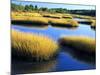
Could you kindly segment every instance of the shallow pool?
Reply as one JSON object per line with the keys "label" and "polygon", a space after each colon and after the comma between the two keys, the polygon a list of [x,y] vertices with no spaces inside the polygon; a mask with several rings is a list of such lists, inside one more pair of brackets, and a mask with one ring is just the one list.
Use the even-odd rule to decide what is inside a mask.
{"label": "shallow pool", "polygon": [[[78,56],[74,54],[74,56],[72,53],[65,51],[61,49],[58,55],[55,60],[47,62],[39,63],[34,63],[32,62],[28,63],[24,63],[23,65],[23,62],[13,62],[12,65],[12,73],[27,73],[42,72],[46,72],[61,71],[79,70],[95,69],[95,63],[94,65],[95,60],[92,64],[92,62],[89,62],[87,61],[82,58],[78,58]],[[80,23],[79,27],[75,28],[69,28],[57,27],[53,27],[50,25],[47,27],[27,27],[16,25],[12,25],[12,29],[14,29],[25,32],[35,33],[45,35],[50,37],[57,42],[57,41],[60,37],[67,36],[73,36],[71,35],[80,36],[87,36],[93,38],[95,38],[95,30],[92,30],[90,26],[89,25],[81,24]],[[68,48],[69,50],[71,49],[69,48]],[[17,63],[17,65],[15,64]]]}

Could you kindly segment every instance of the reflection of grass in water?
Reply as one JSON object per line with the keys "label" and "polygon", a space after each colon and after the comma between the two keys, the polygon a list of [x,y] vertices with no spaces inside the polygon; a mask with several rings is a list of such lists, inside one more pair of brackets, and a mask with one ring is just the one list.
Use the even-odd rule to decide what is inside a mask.
{"label": "reflection of grass in water", "polygon": [[55,56],[58,51],[57,52],[58,46],[55,41],[54,42],[51,38],[43,36],[44,35],[40,35],[28,33],[21,32],[13,30],[12,31],[12,57],[15,57],[22,60],[24,59],[25,60],[38,60],[36,61],[48,60],[52,58],[54,56]]}
{"label": "reflection of grass in water", "polygon": [[48,26],[41,27],[39,26],[30,27],[33,29],[44,30],[48,28]]}
{"label": "reflection of grass in water", "polygon": [[29,62],[31,63],[26,62],[22,62],[18,61],[12,62],[12,73],[20,74],[31,73],[37,73],[44,72],[48,72],[55,68],[56,61],[54,60],[50,60],[52,61],[44,62]]}
{"label": "reflection of grass in water", "polygon": [[60,30],[66,30],[67,29],[72,30],[76,30],[78,28],[76,27],[64,27],[54,26],[52,27]]}
{"label": "reflection of grass in water", "polygon": [[96,61],[95,58],[96,60],[95,55],[91,54],[92,53],[81,52],[78,50],[67,47],[65,47],[61,46],[62,49],[60,50],[64,50],[67,54],[68,53],[74,58],[79,61],[84,62],[90,64],[95,65],[96,62],[94,61]]}
{"label": "reflection of grass in water", "polygon": [[90,20],[87,20],[83,21],[77,21],[82,24],[91,25],[92,22]]}
{"label": "reflection of grass in water", "polygon": [[18,25],[20,26],[16,25],[12,25],[15,26],[17,26],[22,28],[26,28],[35,29],[44,30],[48,28],[48,26],[40,26],[36,25],[32,26],[28,25],[30,26],[22,26]]}

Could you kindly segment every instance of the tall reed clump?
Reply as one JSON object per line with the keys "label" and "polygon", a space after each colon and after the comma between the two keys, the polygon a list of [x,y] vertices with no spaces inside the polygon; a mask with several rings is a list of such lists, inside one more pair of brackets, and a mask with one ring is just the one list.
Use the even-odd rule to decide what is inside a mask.
{"label": "tall reed clump", "polygon": [[95,39],[87,37],[81,36],[65,36],[67,37],[63,37],[59,39],[59,42],[61,46],[70,47],[74,49],[78,52],[84,53],[83,52],[95,54],[96,48],[95,50],[96,46]]}
{"label": "tall reed clump", "polygon": [[11,41],[12,45],[12,56],[20,59],[30,60],[34,60],[38,61],[47,60],[51,59],[54,55],[55,56],[58,51],[58,46],[55,41],[54,42],[51,38],[41,35],[28,33],[16,31],[17,30],[12,30],[12,43]]}

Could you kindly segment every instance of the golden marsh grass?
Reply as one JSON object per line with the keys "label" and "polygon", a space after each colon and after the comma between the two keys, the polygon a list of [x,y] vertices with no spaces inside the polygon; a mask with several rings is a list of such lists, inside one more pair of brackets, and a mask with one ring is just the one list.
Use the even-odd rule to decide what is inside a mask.
{"label": "golden marsh grass", "polygon": [[96,17],[88,16],[80,15],[72,14],[72,16],[76,18],[87,19],[96,19]]}
{"label": "golden marsh grass", "polygon": [[61,26],[70,27],[77,27],[78,26],[78,22],[72,19],[62,19],[64,18],[58,19],[48,18],[48,19],[52,26],[53,25]]}
{"label": "golden marsh grass", "polygon": [[69,19],[73,19],[72,15],[70,14],[64,14],[63,13],[62,18]]}
{"label": "golden marsh grass", "polygon": [[43,14],[42,13],[43,17],[52,18],[54,18],[57,19],[55,18],[60,19],[61,17],[61,15],[59,14],[55,14],[45,13],[47,14]]}
{"label": "golden marsh grass", "polygon": [[95,39],[87,37],[81,36],[68,36],[64,37],[60,39],[59,40],[60,45],[68,47],[70,47],[79,51],[90,53],[95,53],[96,49],[95,50],[96,46]]}
{"label": "golden marsh grass", "polygon": [[73,17],[71,16],[62,16],[62,18],[69,19],[73,19]]}
{"label": "golden marsh grass", "polygon": [[12,30],[12,55],[20,58],[25,58],[27,60],[28,59],[32,60],[36,59],[37,61],[44,60],[48,60],[52,57],[56,55],[55,54],[57,53],[58,46],[57,43],[50,38],[48,37],[46,37],[42,35],[29,33],[22,32],[14,30]]}
{"label": "golden marsh grass", "polygon": [[[71,15],[67,14],[57,14],[59,13],[55,14],[51,14],[49,13],[43,14],[43,13],[39,15],[39,13],[33,13],[25,12],[27,13],[21,12],[20,14],[16,12],[17,13],[12,12],[12,23],[13,23],[17,24],[15,23],[20,24],[33,24],[46,25],[50,24],[53,25],[59,26],[72,27],[77,27],[78,26],[78,22],[75,20],[73,20]],[[40,16],[41,15],[43,16]]]}
{"label": "golden marsh grass", "polygon": [[24,16],[37,17],[42,17],[42,15],[38,13],[34,12],[11,12],[11,16]]}
{"label": "golden marsh grass", "polygon": [[26,16],[28,17],[24,16],[18,16],[12,19],[12,23],[20,23],[18,24],[23,23],[28,24],[26,23],[34,24],[47,25],[48,25],[48,20],[46,18],[42,17],[32,17]]}
{"label": "golden marsh grass", "polygon": [[91,27],[92,28],[94,28],[95,30],[96,26],[96,20],[92,20]]}
{"label": "golden marsh grass", "polygon": [[39,13],[31,12],[12,12],[11,15],[12,19],[12,23],[13,23],[17,24],[15,23],[22,24],[37,24],[44,25],[48,25],[48,20],[40,15]]}

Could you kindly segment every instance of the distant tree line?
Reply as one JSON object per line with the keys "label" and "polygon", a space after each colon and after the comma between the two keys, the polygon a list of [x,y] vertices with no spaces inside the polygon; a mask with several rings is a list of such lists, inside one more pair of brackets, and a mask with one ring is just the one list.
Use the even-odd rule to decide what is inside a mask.
{"label": "distant tree line", "polygon": [[77,14],[84,15],[95,16],[96,15],[96,11],[94,10],[71,10],[63,8],[49,8],[43,7],[39,7],[36,5],[34,5],[34,6],[30,4],[31,5],[26,5],[24,6],[20,4],[18,5],[14,3],[11,3],[11,10],[14,11],[22,11],[27,12],[38,11],[36,12],[44,11],[42,12],[46,11],[44,12],[57,13],[66,13]]}
{"label": "distant tree line", "polygon": [[96,10],[70,10],[70,13],[75,14],[85,15],[90,16],[96,16]]}

